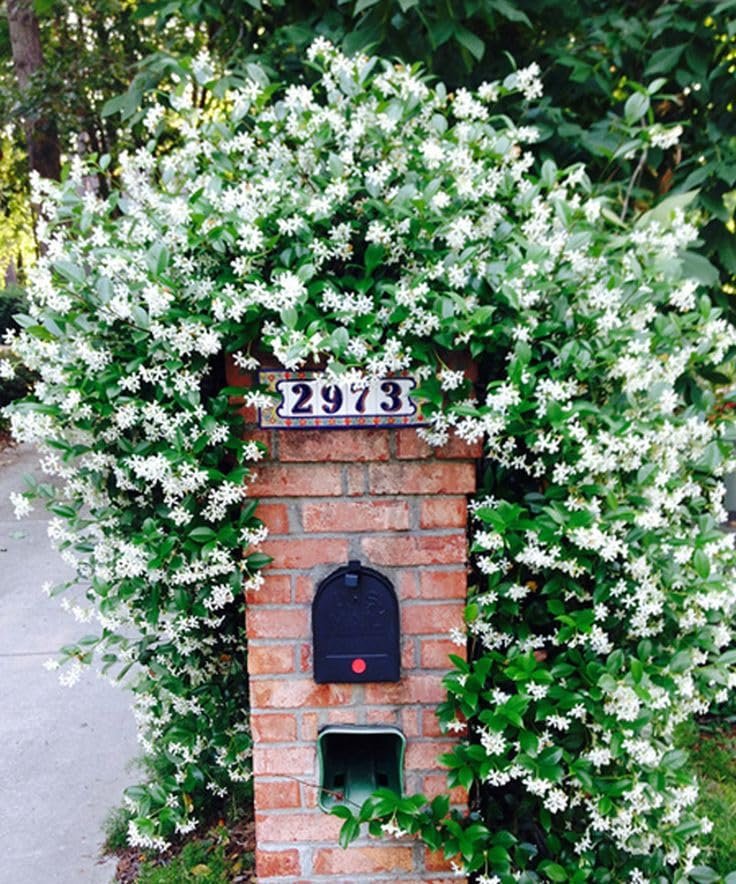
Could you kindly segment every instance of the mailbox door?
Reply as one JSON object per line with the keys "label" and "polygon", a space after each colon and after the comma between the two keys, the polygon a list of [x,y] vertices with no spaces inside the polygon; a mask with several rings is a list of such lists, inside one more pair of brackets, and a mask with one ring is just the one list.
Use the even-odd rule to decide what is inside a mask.
{"label": "mailbox door", "polygon": [[317,683],[398,681],[400,677],[400,661],[399,606],[393,587],[388,579],[372,569],[361,566],[359,562],[352,562],[347,566],[336,570],[320,584],[312,606],[314,677]]}

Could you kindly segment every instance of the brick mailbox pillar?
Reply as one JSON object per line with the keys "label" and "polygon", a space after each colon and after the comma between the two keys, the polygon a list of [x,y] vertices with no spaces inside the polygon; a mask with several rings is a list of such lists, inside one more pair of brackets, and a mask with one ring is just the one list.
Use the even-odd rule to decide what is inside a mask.
{"label": "brick mailbox pillar", "polygon": [[[321,809],[317,742],[328,726],[392,726],[403,735],[404,792],[436,795],[446,790],[446,777],[436,758],[453,745],[453,737],[441,734],[435,715],[436,705],[446,698],[441,679],[449,668],[448,653],[463,654],[465,650],[451,642],[450,630],[462,627],[467,584],[466,496],[475,489],[475,449],[458,440],[437,451],[420,442],[414,429],[294,430],[268,430],[270,461],[260,463],[249,493],[262,500],[257,513],[270,530],[264,549],[273,559],[261,589],[248,595],[247,621],[256,822],[256,869],[259,882],[297,882],[450,881],[446,862],[409,840],[363,838],[345,850],[336,844],[341,820]],[[313,670],[312,605],[320,584],[337,569],[357,561],[391,582],[399,603],[401,676],[396,682],[316,683]],[[459,788],[453,798],[462,805],[466,798]]]}

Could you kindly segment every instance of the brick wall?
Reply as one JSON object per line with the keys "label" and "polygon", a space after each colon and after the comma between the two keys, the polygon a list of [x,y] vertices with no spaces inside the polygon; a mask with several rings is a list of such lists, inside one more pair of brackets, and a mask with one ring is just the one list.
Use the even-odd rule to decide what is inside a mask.
{"label": "brick wall", "polygon": [[[345,851],[336,844],[341,821],[318,809],[316,740],[319,729],[327,724],[389,724],[399,727],[406,737],[405,788],[432,796],[446,790],[445,776],[435,759],[452,745],[452,738],[441,734],[433,710],[446,697],[441,681],[449,666],[448,653],[464,653],[448,639],[452,627],[462,628],[467,581],[466,496],[475,489],[475,450],[457,440],[437,452],[422,444],[413,429],[394,430],[284,431],[258,432],[272,451],[269,462],[260,464],[250,491],[262,501],[257,512],[271,531],[263,550],[275,559],[266,572],[265,586],[248,596],[247,628],[253,736],[258,881],[295,882],[350,881],[443,882],[450,879],[443,858],[426,854],[421,845],[406,841],[363,839]],[[396,590],[401,614],[401,681],[394,683],[316,684],[312,677],[311,606],[319,581],[352,558],[385,574]],[[455,801],[464,803],[463,790],[455,790]]]}

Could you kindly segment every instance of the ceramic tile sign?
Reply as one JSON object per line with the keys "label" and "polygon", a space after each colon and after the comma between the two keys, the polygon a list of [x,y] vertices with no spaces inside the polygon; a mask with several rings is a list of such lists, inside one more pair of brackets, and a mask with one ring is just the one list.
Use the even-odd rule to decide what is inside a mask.
{"label": "ceramic tile sign", "polygon": [[277,429],[331,429],[416,426],[426,423],[416,402],[412,399],[411,394],[417,385],[416,379],[407,374],[398,374],[374,380],[364,386],[351,381],[338,381],[326,378],[324,372],[276,370],[259,370],[258,383],[274,394],[273,405],[259,409],[259,424],[262,428]]}

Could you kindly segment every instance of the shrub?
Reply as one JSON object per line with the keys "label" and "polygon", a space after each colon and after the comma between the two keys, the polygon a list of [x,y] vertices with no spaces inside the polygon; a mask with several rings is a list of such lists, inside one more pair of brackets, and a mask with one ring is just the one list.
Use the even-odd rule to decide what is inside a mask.
{"label": "shrub", "polygon": [[[673,735],[675,725],[724,698],[736,680],[731,638],[733,543],[721,534],[723,472],[733,468],[731,413],[716,396],[719,366],[733,353],[736,335],[695,281],[683,276],[697,234],[677,197],[625,227],[593,196],[583,168],[559,169],[548,160],[537,178],[530,173],[535,129],[516,126],[503,112],[505,94],[518,90],[531,101],[542,91],[535,65],[472,93],[428,86],[417,69],[341,54],[322,39],[310,50],[315,82],[280,91],[252,68],[250,79],[217,78],[207,58],[198,57],[192,73],[210,100],[193,102],[191,84],[178,82],[167,110],[148,113],[150,132],[177,130],[180,145],[162,153],[151,147],[123,159],[121,190],[104,199],[79,192],[80,165],[61,186],[40,184],[49,249],[32,274],[31,305],[14,349],[41,377],[34,399],[11,409],[15,436],[45,442],[43,469],[67,480],[61,489],[43,483],[34,490],[56,516],[50,532],[81,586],[80,619],[96,620],[101,631],[64,650],[63,682],[71,685],[94,654],[132,678],[142,742],[155,767],[152,781],[128,790],[131,843],[164,848],[171,833],[188,831],[208,794],[221,795],[249,773],[241,582],[256,590],[267,558],[256,550],[265,533],[245,497],[251,465],[264,455],[260,444],[245,439],[227,387],[204,396],[224,349],[249,369],[264,350],[292,369],[314,359],[332,376],[364,381],[406,368],[416,374],[431,426],[421,433],[435,445],[453,434],[487,441],[487,488],[473,506],[478,583],[466,613],[474,653],[447,676],[448,699],[439,712],[447,731],[469,733],[446,759],[451,783],[470,787],[475,804],[470,818],[448,812],[449,801],[378,794],[355,816],[343,808],[345,841],[364,819],[377,832],[415,831],[480,881],[681,879],[693,869],[706,823],[692,810],[698,792]],[[467,350],[482,365],[485,386],[478,396],[441,358],[446,350]],[[265,401],[255,389],[244,397],[251,406]],[[31,498],[16,497],[20,513]]]}

